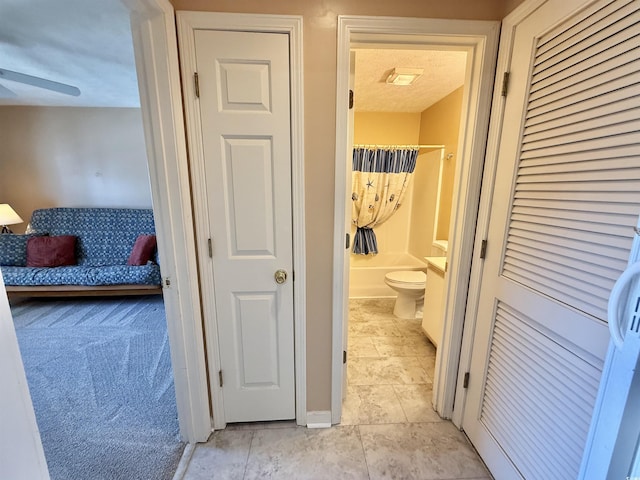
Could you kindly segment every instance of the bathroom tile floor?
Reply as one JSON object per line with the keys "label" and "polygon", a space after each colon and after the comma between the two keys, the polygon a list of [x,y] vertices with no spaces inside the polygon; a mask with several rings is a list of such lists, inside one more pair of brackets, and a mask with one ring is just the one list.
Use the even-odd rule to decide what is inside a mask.
{"label": "bathroom tile floor", "polygon": [[207,443],[197,445],[191,452],[191,457],[183,462],[173,480],[235,479],[356,479],[485,480],[491,477],[465,436],[449,422],[441,420],[431,407],[431,397],[435,359],[435,349],[422,332],[419,320],[397,320],[392,313],[394,299],[350,299],[348,389],[343,406],[342,424],[328,429],[309,429],[296,426],[294,422],[277,422],[228,425],[225,430],[215,432]]}

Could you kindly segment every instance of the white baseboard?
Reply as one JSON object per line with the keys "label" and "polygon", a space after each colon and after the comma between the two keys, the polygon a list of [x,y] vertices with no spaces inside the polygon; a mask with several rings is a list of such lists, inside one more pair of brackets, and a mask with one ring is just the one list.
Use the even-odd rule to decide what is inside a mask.
{"label": "white baseboard", "polygon": [[196,447],[196,443],[187,443],[182,456],[180,460],[176,471],[174,475],[173,480],[183,480],[190,462],[192,456],[194,452]]}
{"label": "white baseboard", "polygon": [[307,413],[307,428],[331,428],[331,411],[311,411]]}

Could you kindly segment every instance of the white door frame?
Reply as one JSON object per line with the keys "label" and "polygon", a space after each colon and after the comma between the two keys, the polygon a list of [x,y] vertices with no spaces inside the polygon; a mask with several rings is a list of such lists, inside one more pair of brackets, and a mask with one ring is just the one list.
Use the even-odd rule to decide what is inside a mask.
{"label": "white door frame", "polygon": [[121,0],[131,12],[131,24],[147,153],[162,276],[164,298],[181,437],[191,443],[206,441],[213,429],[209,406],[204,341],[200,304],[187,159],[182,106],[174,9],[168,0]]}
{"label": "white door frame", "polygon": [[[494,94],[491,106],[491,118],[488,135],[480,201],[477,222],[474,251],[480,252],[482,241],[487,238],[490,218],[498,155],[505,105],[505,97],[497,93],[502,91],[504,74],[510,70],[512,56],[513,42],[516,26],[524,19],[543,4],[547,0],[527,0],[505,17],[502,22],[499,49],[494,86]],[[470,368],[476,322],[480,297],[480,289],[484,262],[478,257],[472,264],[469,282],[469,291],[464,330],[462,342],[459,372],[468,372]],[[454,415],[456,421],[462,422],[466,400],[466,395],[460,395],[460,401],[456,401]]]}
{"label": "white door frame", "polygon": [[5,390],[0,397],[0,424],[2,425],[0,459],[4,476],[8,478],[28,478],[34,480],[50,480],[49,473],[27,381],[3,278],[0,270],[0,384]]}
{"label": "white door frame", "polygon": [[458,378],[465,310],[473,247],[488,126],[498,44],[499,22],[385,17],[339,16],[338,23],[335,188],[334,233],[334,285],[332,355],[332,423],[340,422],[342,406],[342,336],[348,292],[349,264],[344,260],[345,239],[347,232],[345,219],[350,212],[345,193],[350,181],[350,166],[344,164],[349,157],[347,132],[348,127],[349,50],[353,41],[383,44],[432,45],[467,47],[469,55],[464,97],[455,178],[457,203],[453,205],[449,238],[449,272],[445,293],[443,339],[437,355],[434,389],[434,406],[441,416],[452,419],[456,425],[460,425],[461,415],[452,417],[456,393],[464,395],[462,378]]}
{"label": "white door frame", "polygon": [[[152,193],[159,254],[162,259],[161,269],[163,280],[165,305],[181,437],[191,443],[206,441],[211,432],[204,349],[204,338],[202,332],[195,258],[195,242],[192,232],[191,208],[187,164],[173,7],[168,0],[121,0],[131,13],[131,22]],[[30,432],[34,442],[34,450],[38,449],[36,438],[39,434],[36,428]],[[37,452],[24,454],[34,462],[39,462]],[[0,292],[2,302],[6,302],[6,292],[3,284]],[[46,466],[42,470],[42,478],[46,477]]]}
{"label": "white door frame", "polygon": [[[294,293],[294,341],[296,396],[296,420],[299,425],[307,425],[306,400],[306,300],[304,209],[304,183],[302,43],[302,16],[293,16],[179,11],[177,17],[183,78],[192,79],[196,68],[194,31],[199,29],[289,34],[290,45],[291,112],[292,204],[293,238],[293,266],[295,274]],[[196,232],[199,259],[208,259],[209,220],[206,205],[206,190],[204,168],[204,153],[202,149],[199,102],[195,93],[194,81],[185,81],[184,98],[187,125],[194,126],[187,131],[191,162]],[[206,326],[205,330],[210,378],[210,389],[213,406],[214,429],[220,429],[226,426],[222,391],[219,382],[215,380],[220,369],[219,341],[215,305],[215,294],[206,294],[214,291],[212,261],[202,261],[199,266],[201,274],[202,302]]]}

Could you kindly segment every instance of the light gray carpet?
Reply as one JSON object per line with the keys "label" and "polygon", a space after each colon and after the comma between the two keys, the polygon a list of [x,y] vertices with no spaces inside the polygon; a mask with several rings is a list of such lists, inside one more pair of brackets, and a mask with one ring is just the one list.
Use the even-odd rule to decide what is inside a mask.
{"label": "light gray carpet", "polygon": [[185,445],[179,441],[176,403],[163,302],[161,296],[91,299],[27,300],[14,302],[11,309],[44,449],[52,480],[99,480],[172,479]]}

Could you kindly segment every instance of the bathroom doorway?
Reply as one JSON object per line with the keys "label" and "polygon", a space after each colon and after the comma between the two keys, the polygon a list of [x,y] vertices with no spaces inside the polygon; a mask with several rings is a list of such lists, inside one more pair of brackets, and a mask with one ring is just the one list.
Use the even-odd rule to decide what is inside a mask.
{"label": "bathroom doorway", "polygon": [[[417,361],[421,370],[410,373],[420,379],[419,385],[433,384],[433,395],[427,394],[426,404],[435,406],[439,416],[451,419],[457,387],[462,322],[473,248],[474,230],[468,226],[475,224],[489,108],[497,40],[498,26],[495,22],[464,22],[421,19],[377,19],[347,17],[339,19],[338,72],[338,89],[355,86],[355,104],[359,95],[354,75],[349,76],[349,70],[357,74],[356,60],[350,58],[351,51],[364,52],[364,58],[372,50],[392,50],[393,63],[380,72],[368,74],[375,83],[390,87],[385,81],[393,68],[418,66],[399,64],[403,56],[426,51],[441,52],[443,57],[459,51],[465,56],[462,82],[455,83],[431,103],[412,112],[385,112],[386,119],[373,128],[374,138],[361,138],[356,130],[360,128],[354,111],[348,109],[347,101],[338,96],[336,142],[336,189],[334,263],[334,292],[343,292],[334,296],[334,310],[332,419],[335,424],[341,421],[343,392],[348,393],[348,371],[353,352],[347,353],[349,318],[350,250],[345,249],[345,236],[350,244],[352,195],[351,186],[353,145],[376,146],[401,146],[428,145],[432,148],[419,149],[415,178],[431,158],[435,173],[424,175],[431,180],[436,180],[434,188],[419,191],[437,193],[441,157],[444,163],[449,152],[453,174],[450,214],[439,214],[443,224],[449,221],[448,226],[439,226],[435,218],[436,209],[432,207],[429,221],[425,221],[418,213],[426,207],[398,209],[396,223],[404,221],[405,226],[417,225],[413,236],[410,228],[404,227],[404,236],[394,239],[382,232],[378,241],[380,251],[394,250],[393,241],[401,241],[404,260],[417,259],[416,264],[390,261],[392,269],[411,265],[411,269],[427,271],[428,265],[424,257],[430,257],[435,240],[448,240],[447,253],[440,253],[441,258],[449,258],[442,270],[447,270],[447,281],[443,282],[442,307],[443,329],[442,340],[437,351],[422,331],[421,320],[414,318],[401,325],[410,327],[404,336],[413,336],[419,350],[413,353],[406,350],[406,345],[395,345],[415,359],[386,367],[407,373]],[[460,138],[451,142],[452,149],[441,139],[427,139],[421,128],[422,112],[458,89],[460,109],[457,132]],[[372,316],[387,314],[393,309],[393,290],[388,289],[385,298],[374,302]],[[389,336],[403,336],[393,329],[400,320],[392,317],[378,318],[378,322],[387,322]],[[395,349],[382,346],[378,348],[373,340],[360,348],[379,355],[385,349],[390,353]],[[351,326],[352,331],[380,333],[375,327]],[[419,356],[432,358],[430,374],[423,368],[429,362],[416,360]],[[388,231],[402,231],[391,217]],[[434,133],[442,122],[437,116],[430,133]],[[375,123],[371,115],[359,115],[364,122]],[[402,136],[391,138],[385,137],[396,129]],[[373,370],[363,361],[355,361],[365,370]],[[416,195],[415,182],[413,191],[407,193],[407,200]],[[394,95],[378,94],[398,102]],[[411,131],[415,133],[410,139],[403,136]],[[375,62],[364,59],[367,66]]]}
{"label": "bathroom doorway", "polygon": [[[374,227],[378,250],[377,254],[355,253],[352,244],[349,271],[349,304],[347,350],[349,357],[346,392],[343,404],[342,424],[423,422],[439,419],[431,404],[437,347],[441,340],[444,291],[451,210],[455,190],[455,168],[467,66],[467,52],[434,45],[422,45],[418,48],[370,48],[362,45],[352,49],[354,85],[353,148],[365,149],[373,155],[382,150],[418,150],[414,171],[408,175],[408,185],[398,208],[389,219]],[[347,184],[348,193],[357,203],[358,193]],[[356,220],[351,223],[350,238],[356,238]],[[412,75],[398,83],[398,74]],[[425,299],[425,284],[430,287]]]}

